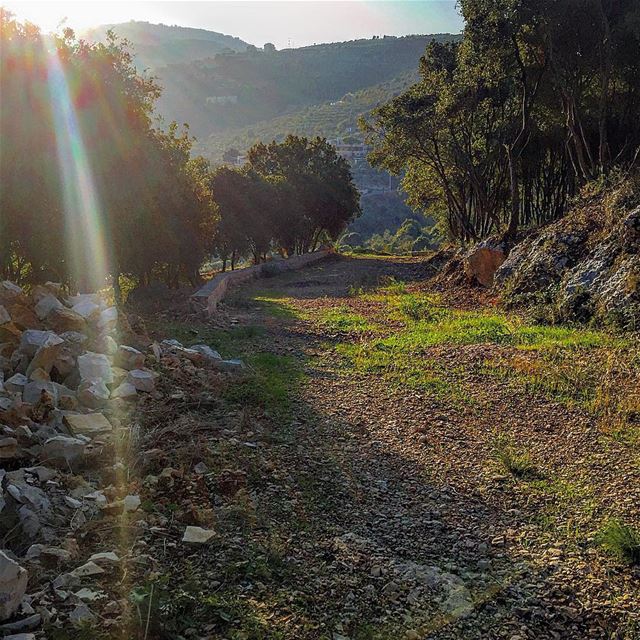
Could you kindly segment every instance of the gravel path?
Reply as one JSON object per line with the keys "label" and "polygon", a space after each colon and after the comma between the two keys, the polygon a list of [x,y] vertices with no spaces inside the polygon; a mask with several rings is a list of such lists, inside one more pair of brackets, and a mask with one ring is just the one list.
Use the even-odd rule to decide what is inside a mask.
{"label": "gravel path", "polygon": [[[243,451],[233,450],[223,461],[236,466],[252,518],[223,534],[214,558],[202,551],[194,551],[188,561],[197,577],[223,573],[240,551],[256,547],[265,558],[277,545],[279,561],[259,575],[254,572],[217,581],[218,588],[261,614],[253,626],[237,611],[218,621],[192,629],[194,637],[212,638],[455,639],[639,638],[639,570],[623,567],[605,557],[593,542],[590,520],[612,506],[637,518],[640,481],[636,453],[612,441],[603,446],[601,434],[587,414],[483,376],[475,366],[495,345],[438,346],[430,355],[449,368],[466,365],[462,383],[475,402],[469,405],[449,397],[390,386],[377,375],[357,373],[343,366],[333,347],[341,339],[308,317],[309,311],[355,303],[349,293],[389,276],[409,283],[423,281],[430,271],[420,261],[359,259],[327,262],[305,271],[257,283],[231,297],[219,322],[224,326],[263,325],[267,333],[256,340],[254,348],[302,362],[307,376],[291,401],[292,424],[283,438],[276,418],[247,410],[231,416],[209,415],[219,430],[199,442],[219,454],[220,443],[231,438]],[[516,480],[495,464],[492,445],[496,430],[510,433],[530,451],[545,479],[534,484]],[[222,527],[232,505],[221,494],[219,479],[216,486],[185,479],[192,504],[213,502],[217,521]],[[304,318],[274,319],[248,302],[257,294],[285,299]],[[183,571],[183,553],[173,558],[173,571]],[[358,306],[364,316],[376,314],[375,306]],[[479,303],[463,295],[462,304]]]}

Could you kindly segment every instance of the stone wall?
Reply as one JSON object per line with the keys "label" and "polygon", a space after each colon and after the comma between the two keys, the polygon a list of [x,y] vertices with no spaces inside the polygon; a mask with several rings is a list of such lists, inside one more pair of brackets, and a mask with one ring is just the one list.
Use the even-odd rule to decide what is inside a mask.
{"label": "stone wall", "polygon": [[206,311],[209,316],[213,315],[218,303],[223,299],[230,288],[257,278],[283,273],[287,271],[299,269],[328,257],[332,252],[328,249],[323,249],[315,252],[291,257],[287,259],[275,259],[268,262],[238,270],[226,272],[217,275],[209,281],[191,297],[197,302],[202,303],[206,306]]}

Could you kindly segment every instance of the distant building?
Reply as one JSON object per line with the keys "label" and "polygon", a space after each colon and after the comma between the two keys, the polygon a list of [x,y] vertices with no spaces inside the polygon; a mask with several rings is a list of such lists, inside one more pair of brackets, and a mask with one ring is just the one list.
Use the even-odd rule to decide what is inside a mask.
{"label": "distant building", "polygon": [[234,162],[234,165],[238,167],[242,167],[247,161],[247,155],[245,154],[239,154],[236,158]]}
{"label": "distant building", "polygon": [[211,96],[206,98],[206,104],[218,104],[222,105],[227,104],[237,104],[238,100],[238,95],[232,96]]}
{"label": "distant building", "polygon": [[336,148],[339,155],[355,163],[365,159],[370,150],[370,146],[361,142],[353,143],[345,143],[342,138],[337,138],[336,140],[330,141]]}

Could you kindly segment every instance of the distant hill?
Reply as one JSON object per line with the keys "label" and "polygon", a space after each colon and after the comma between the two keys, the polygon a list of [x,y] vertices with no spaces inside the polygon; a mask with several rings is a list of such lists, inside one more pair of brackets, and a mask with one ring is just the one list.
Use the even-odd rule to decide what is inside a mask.
{"label": "distant hill", "polygon": [[125,38],[133,44],[137,67],[141,69],[147,68],[153,71],[171,64],[186,63],[213,56],[226,50],[241,52],[247,50],[247,43],[238,38],[207,30],[135,21],[124,23],[104,25],[81,34],[88,40],[103,41],[109,28],[121,38]]}
{"label": "distant hill", "polygon": [[160,111],[169,119],[189,122],[195,135],[201,137],[212,133],[245,126],[295,112],[308,106],[339,100],[346,94],[390,81],[404,73],[415,71],[427,44],[431,39],[450,40],[451,35],[389,37],[328,44],[278,51],[265,51],[253,48],[241,53],[217,55],[208,59],[168,66],[156,70],[164,91],[159,104]]}
{"label": "distant hill", "polygon": [[[117,25],[105,25],[85,35],[90,39],[102,39],[109,28],[132,43],[138,68],[150,68],[164,89],[157,108],[167,122],[189,123],[191,132],[197,139],[195,150],[219,165],[226,150],[235,149],[242,153],[258,141],[282,140],[289,134],[358,140],[357,118],[400,93],[417,80],[418,62],[430,40],[447,41],[458,39],[457,35],[445,34],[374,38],[277,51],[272,47],[259,49],[237,38],[203,30],[131,22]],[[393,233],[407,217],[424,218],[411,212],[396,189],[398,181],[360,161],[352,167],[356,184],[366,196],[362,201],[364,214],[353,227],[361,239],[388,229]]]}
{"label": "distant hill", "polygon": [[225,151],[231,148],[243,151],[258,142],[282,141],[289,133],[308,137],[319,136],[331,139],[358,136],[358,119],[363,115],[401,93],[417,80],[417,70],[402,74],[386,82],[353,92],[348,93],[337,100],[304,107],[291,113],[255,123],[248,126],[217,131],[206,137],[199,138],[197,145],[198,151],[215,162],[220,162]]}

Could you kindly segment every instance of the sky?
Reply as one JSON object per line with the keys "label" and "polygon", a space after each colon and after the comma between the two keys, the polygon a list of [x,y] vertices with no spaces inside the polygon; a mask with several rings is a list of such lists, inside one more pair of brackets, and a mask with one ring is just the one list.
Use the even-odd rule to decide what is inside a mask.
{"label": "sky", "polygon": [[79,32],[101,24],[126,22],[136,20],[207,29],[239,37],[249,43],[261,46],[266,42],[272,42],[279,48],[306,46],[316,43],[341,41],[387,35],[424,34],[461,31],[462,23],[454,0],[297,0],[282,1],[262,0],[194,1],[116,1],[87,0],[79,1],[57,0],[26,1],[16,0],[0,0],[0,4],[22,19],[27,19],[47,31],[55,30],[63,23]]}

